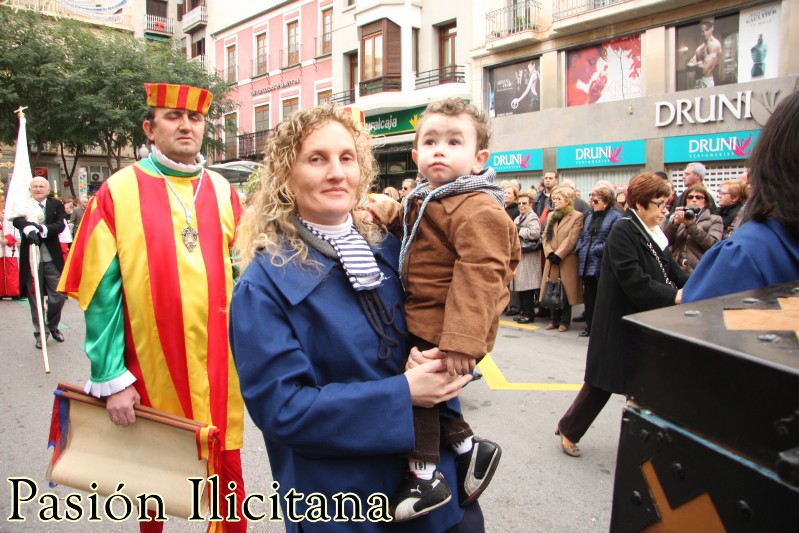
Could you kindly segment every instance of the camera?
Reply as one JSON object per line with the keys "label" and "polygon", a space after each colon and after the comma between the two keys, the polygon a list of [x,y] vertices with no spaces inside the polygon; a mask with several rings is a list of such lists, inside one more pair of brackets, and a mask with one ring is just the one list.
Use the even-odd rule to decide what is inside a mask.
{"label": "camera", "polygon": [[701,210],[701,209],[694,207],[685,207],[684,212],[684,219],[687,220],[693,220],[697,217]]}

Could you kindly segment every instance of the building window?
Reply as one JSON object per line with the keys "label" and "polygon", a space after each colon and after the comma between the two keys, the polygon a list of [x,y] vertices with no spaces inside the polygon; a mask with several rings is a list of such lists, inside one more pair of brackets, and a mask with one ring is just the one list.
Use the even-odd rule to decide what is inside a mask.
{"label": "building window", "polygon": [[146,0],[146,14],[151,15],[167,18],[167,10],[168,2],[157,0]]}
{"label": "building window", "polygon": [[317,105],[327,104],[331,102],[332,94],[332,89],[321,91],[317,93]]}
{"label": "building window", "polygon": [[202,38],[192,43],[192,53],[191,57],[205,56],[205,40],[206,39]]}
{"label": "building window", "polygon": [[282,102],[282,114],[283,120],[286,120],[291,113],[299,109],[299,98],[297,97],[287,99]]}
{"label": "building window", "polygon": [[255,107],[254,111],[255,113],[255,132],[265,131],[269,130],[270,115],[269,112],[269,105],[264,105]]}
{"label": "building window", "polygon": [[333,12],[332,8],[322,11],[322,34],[321,47],[320,49],[321,55],[332,54],[332,28]]}
{"label": "building window", "polygon": [[287,38],[287,59],[286,66],[294,65],[300,63],[300,47],[299,34],[298,21],[293,21],[287,24],[286,32]]}
{"label": "building window", "polygon": [[254,74],[256,76],[262,75],[267,73],[268,66],[267,61],[267,35],[263,33],[256,36],[256,54]]}
{"label": "building window", "polygon": [[225,116],[225,159],[231,160],[232,159],[236,159],[237,155],[237,113],[232,113]]}
{"label": "building window", "polygon": [[419,72],[419,28],[412,28],[411,57],[412,67],[412,71],[415,73]]}
{"label": "building window", "polygon": [[354,89],[359,81],[359,71],[358,54],[354,52],[348,55],[349,59],[349,84],[348,89]]}
{"label": "building window", "polygon": [[456,37],[457,31],[456,24],[452,23],[444,26],[439,27],[439,66],[441,70],[441,81],[449,81],[455,74],[455,67],[456,63],[455,59]]}
{"label": "building window", "polygon": [[237,82],[236,48],[235,45],[226,47],[226,52],[226,81],[229,83]]}
{"label": "building window", "polygon": [[362,43],[362,48],[363,66],[361,72],[361,80],[367,80],[382,77],[383,73],[383,37],[382,32],[369,35],[364,37]]}

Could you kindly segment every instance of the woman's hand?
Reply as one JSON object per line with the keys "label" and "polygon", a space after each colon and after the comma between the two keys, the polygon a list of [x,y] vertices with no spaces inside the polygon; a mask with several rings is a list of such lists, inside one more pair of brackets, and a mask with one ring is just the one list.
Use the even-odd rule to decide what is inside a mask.
{"label": "woman's hand", "polygon": [[679,289],[675,297],[675,304],[678,305],[681,303],[682,293],[683,293],[683,289]]}
{"label": "woman's hand", "polygon": [[408,382],[413,406],[428,408],[440,403],[445,402],[459,395],[461,390],[473,377],[469,374],[462,376],[451,376],[445,371],[446,367],[444,360],[439,359],[428,361],[405,372],[405,376]]}

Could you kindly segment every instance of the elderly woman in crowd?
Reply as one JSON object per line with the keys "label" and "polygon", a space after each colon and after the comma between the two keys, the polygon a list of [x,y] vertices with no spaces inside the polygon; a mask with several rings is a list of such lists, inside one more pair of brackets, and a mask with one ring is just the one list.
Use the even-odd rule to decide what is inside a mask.
{"label": "elderly woman in crowd", "polygon": [[689,273],[693,271],[706,251],[722,238],[723,222],[720,216],[712,214],[708,207],[711,201],[709,192],[699,183],[688,188],[683,195],[686,203],[685,207],[678,207],[665,225],[664,231],[671,245],[672,254],[680,266]]}
{"label": "elderly woman in crowd", "polygon": [[749,184],[752,190],[744,211],[744,223],[730,238],[718,243],[706,253],[685,287],[685,303],[799,279],[799,178],[799,90],[785,98],[776,108],[763,129],[750,158]]}
{"label": "elderly woman in crowd", "polygon": [[590,334],[596,300],[603,253],[606,240],[613,226],[622,216],[619,210],[613,209],[615,202],[615,197],[613,191],[606,187],[598,187],[592,191],[591,198],[592,211],[587,214],[584,226],[577,245],[578,265],[578,273],[582,280],[584,296],[586,328],[580,333],[580,337],[588,337]]}
{"label": "elderly woman in crowd", "polygon": [[[389,523],[387,495],[396,490],[408,465],[404,454],[415,448],[412,406],[428,407],[443,402],[459,413],[457,395],[471,376],[450,376],[442,359],[432,359],[407,370],[402,366],[408,356],[402,289],[398,277],[399,242],[379,233],[379,227],[351,215],[375,179],[376,167],[370,148],[368,131],[342,110],[324,106],[292,113],[269,137],[261,184],[241,225],[237,241],[246,270],[235,289],[230,308],[231,346],[248,412],[262,433],[282,506],[288,491],[314,496],[316,503],[300,498],[294,512],[301,517],[323,497],[331,508],[334,494],[347,494],[346,521],[285,520],[287,532],[418,531],[484,531],[479,503],[461,509],[456,498],[427,515],[408,522]],[[447,479],[458,479],[454,451],[444,445],[438,467]],[[363,515],[377,507],[370,520],[353,521],[355,505]]]}
{"label": "elderly woman in crowd", "polygon": [[503,182],[502,187],[503,185],[505,209],[511,219],[514,220],[519,216],[518,197],[519,193],[519,189],[514,185],[509,182]]}
{"label": "elderly woman in crowd", "polygon": [[[540,250],[525,252],[523,247],[523,252],[510,287],[511,291],[519,293],[520,313],[515,321],[522,324],[533,322],[535,317],[535,293],[540,287],[542,273],[540,255]],[[522,193],[518,199],[520,214],[514,221],[518,229],[519,237],[531,245],[536,245],[540,243],[541,235],[541,229],[538,217],[532,209],[533,195],[529,193]]]}
{"label": "elderly woman in crowd", "polygon": [[584,384],[574,401],[558,424],[556,434],[561,436],[561,450],[571,457],[579,457],[582,453],[577,445],[613,393],[625,394],[625,362],[623,349],[625,342],[622,319],[625,315],[680,303],[681,289],[689,275],[678,266],[668,251],[668,242],[660,227],[665,218],[669,189],[666,182],[653,173],[645,173],[632,178],[627,190],[628,214],[615,224],[605,244],[591,336],[589,341]]}
{"label": "elderly woman in crowd", "polygon": [[556,329],[561,332],[568,331],[571,321],[571,306],[583,303],[582,285],[579,280],[576,247],[584,222],[582,214],[574,209],[575,192],[573,188],[560,186],[553,189],[551,197],[555,210],[548,215],[546,227],[543,238],[543,251],[546,258],[542,279],[554,282],[561,278],[566,297],[562,309],[552,309],[551,323],[546,326],[547,330]]}
{"label": "elderly woman in crowd", "polygon": [[718,215],[723,219],[723,233],[722,238],[725,239],[729,237],[735,229],[733,223],[743,208],[748,198],[748,188],[747,183],[741,180],[735,179],[722,182],[719,190]]}

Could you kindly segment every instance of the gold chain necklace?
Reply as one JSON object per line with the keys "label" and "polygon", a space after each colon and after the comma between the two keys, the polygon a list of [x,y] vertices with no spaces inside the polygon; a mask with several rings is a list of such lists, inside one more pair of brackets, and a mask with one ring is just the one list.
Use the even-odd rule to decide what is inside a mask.
{"label": "gold chain necklace", "polygon": [[158,174],[161,176],[180,204],[184,211],[187,225],[181,232],[182,238],[185,246],[190,253],[196,248],[198,241],[198,233],[196,229],[192,227],[192,210],[197,199],[203,181],[204,173],[205,173],[203,168],[200,173],[200,180],[191,203],[188,208],[184,203],[174,187],[156,164],[151,153],[149,157],[150,161]]}

